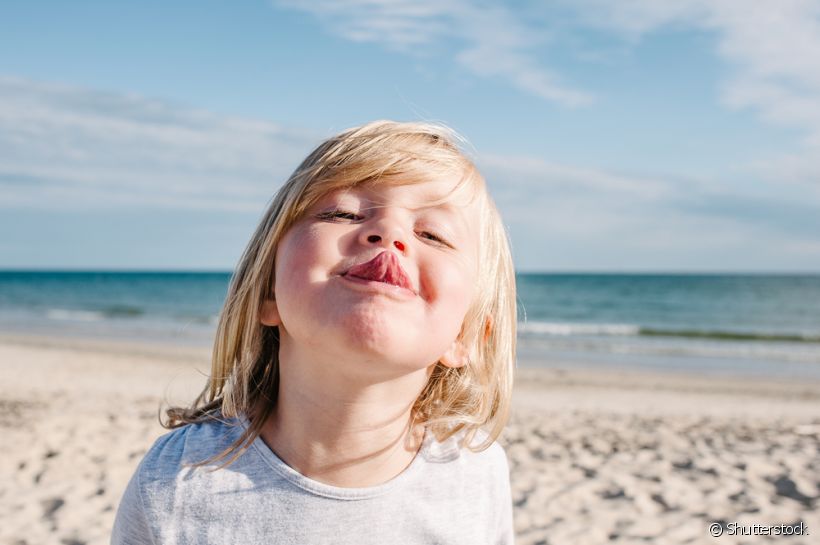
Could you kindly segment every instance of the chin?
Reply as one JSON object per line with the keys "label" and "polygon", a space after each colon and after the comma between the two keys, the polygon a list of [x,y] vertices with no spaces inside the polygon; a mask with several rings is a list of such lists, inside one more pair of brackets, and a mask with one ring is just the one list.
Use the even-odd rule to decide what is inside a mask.
{"label": "chin", "polygon": [[[360,354],[361,360],[366,363],[382,366],[388,366],[397,370],[401,369],[406,373],[428,367],[438,359],[431,351],[428,355],[431,345],[421,340],[408,338],[401,330],[392,330],[385,331],[378,328],[370,327],[365,332],[358,330],[349,331],[345,343],[351,350]],[[442,348],[441,353],[446,349]]]}

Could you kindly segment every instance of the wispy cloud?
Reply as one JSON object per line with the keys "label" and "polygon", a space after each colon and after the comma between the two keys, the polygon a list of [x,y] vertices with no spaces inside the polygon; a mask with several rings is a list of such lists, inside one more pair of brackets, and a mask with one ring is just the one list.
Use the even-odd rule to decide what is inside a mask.
{"label": "wispy cloud", "polygon": [[308,12],[322,20],[332,31],[352,41],[375,43],[396,51],[413,54],[419,50],[445,49],[445,44],[455,43],[454,61],[469,71],[481,77],[490,77],[508,81],[515,87],[529,94],[569,107],[583,106],[593,101],[593,95],[564,82],[561,76],[543,65],[533,53],[533,48],[544,41],[543,29],[534,29],[524,23],[514,12],[499,4],[479,3],[462,0],[356,0],[304,2],[281,0],[275,3],[281,6]]}
{"label": "wispy cloud", "polygon": [[173,103],[130,94],[112,93],[16,78],[2,77],[0,85],[0,207],[75,208],[96,208],[112,206],[154,206],[258,211],[318,138],[297,129],[287,129],[268,122],[222,116]]}
{"label": "wispy cloud", "polygon": [[[258,213],[284,179],[321,136],[261,121],[223,116],[165,101],[13,78],[0,79],[0,209],[115,210],[136,207],[209,210],[218,213],[230,211]],[[820,261],[816,232],[820,232],[820,203],[795,186],[773,195],[763,186],[717,184],[712,180],[675,179],[609,171],[526,156],[483,154],[477,159],[513,235],[517,261],[523,268],[617,268],[627,262],[631,268],[685,268],[688,262],[703,268],[740,268],[815,267]]]}
{"label": "wispy cloud", "polygon": [[517,262],[523,269],[662,269],[691,270],[694,264],[701,270],[738,270],[815,269],[820,262],[820,248],[816,243],[820,225],[820,201],[807,197],[799,187],[769,195],[763,187],[735,187],[710,180],[660,178],[612,172],[574,165],[556,163],[530,157],[486,156],[479,161],[512,234]]}
{"label": "wispy cloud", "polygon": [[820,64],[820,3],[816,0],[782,0],[775,2],[750,2],[743,0],[623,0],[616,2],[601,0],[568,0],[586,22],[619,33],[631,40],[640,40],[643,35],[669,27],[701,29],[715,34],[718,55],[730,66],[718,91],[723,104],[732,109],[743,109],[754,112],[765,122],[802,131],[804,135],[803,148],[783,156],[762,158],[757,165],[764,174],[777,181],[812,185],[817,191],[816,196],[820,197]]}
{"label": "wispy cloud", "polygon": [[[752,167],[773,181],[815,187],[820,198],[820,94],[820,4],[815,0],[783,0],[775,2],[753,2],[738,0],[567,0],[545,4],[527,4],[526,18],[518,11],[500,4],[463,0],[356,0],[305,2],[278,0],[278,5],[311,13],[324,22],[333,32],[350,40],[378,44],[386,48],[410,54],[419,51],[452,51],[452,59],[474,74],[505,81],[522,91],[568,107],[591,103],[594,94],[604,94],[605,90],[583,90],[564,82],[561,73],[542,56],[550,48],[572,49],[576,45],[564,39],[574,33],[603,30],[621,38],[626,44],[639,42],[645,35],[668,28],[687,29],[710,32],[715,36],[716,53],[729,67],[723,80],[716,83],[715,95],[728,109],[753,111],[766,123],[795,129],[804,133],[803,146],[787,154],[760,158]],[[547,37],[554,40],[544,47]]]}

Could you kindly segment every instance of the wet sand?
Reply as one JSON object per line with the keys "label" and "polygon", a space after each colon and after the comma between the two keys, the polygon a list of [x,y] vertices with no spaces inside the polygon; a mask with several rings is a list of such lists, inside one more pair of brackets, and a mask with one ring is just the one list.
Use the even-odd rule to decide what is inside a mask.
{"label": "wet sand", "polygon": [[[517,544],[646,543],[816,543],[820,532],[820,383],[630,371],[606,371],[569,364],[564,368],[519,368],[511,422],[501,439],[510,460]],[[209,349],[142,344],[0,335],[0,426],[4,435],[0,448],[0,544],[107,544],[116,508],[125,485],[148,447],[164,432],[156,420],[160,401],[188,402],[199,391],[208,368]],[[810,536],[731,536],[729,524],[747,525],[801,524]],[[716,521],[724,533],[720,538],[710,537],[709,526]]]}

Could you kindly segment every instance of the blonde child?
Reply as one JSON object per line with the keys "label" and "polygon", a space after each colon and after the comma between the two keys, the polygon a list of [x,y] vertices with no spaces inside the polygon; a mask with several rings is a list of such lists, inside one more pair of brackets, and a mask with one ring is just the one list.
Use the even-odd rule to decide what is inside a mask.
{"label": "blonde child", "polygon": [[303,161],[276,195],[250,241],[233,276],[216,335],[210,380],[190,408],[169,408],[167,427],[176,428],[156,441],[130,481],[117,514],[111,543],[194,544],[330,543],[341,544],[512,543],[513,533],[508,467],[503,450],[495,441],[507,420],[515,352],[515,278],[505,230],[478,171],[459,149],[457,134],[435,124],[379,121],[346,131],[324,142]]}

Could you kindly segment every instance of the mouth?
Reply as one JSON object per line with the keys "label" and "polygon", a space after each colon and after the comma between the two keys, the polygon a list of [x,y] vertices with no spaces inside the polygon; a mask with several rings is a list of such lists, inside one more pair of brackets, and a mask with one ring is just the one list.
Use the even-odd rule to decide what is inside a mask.
{"label": "mouth", "polygon": [[385,250],[369,261],[355,265],[340,276],[367,281],[383,283],[405,289],[415,294],[412,283],[400,264],[397,257],[392,252]]}

